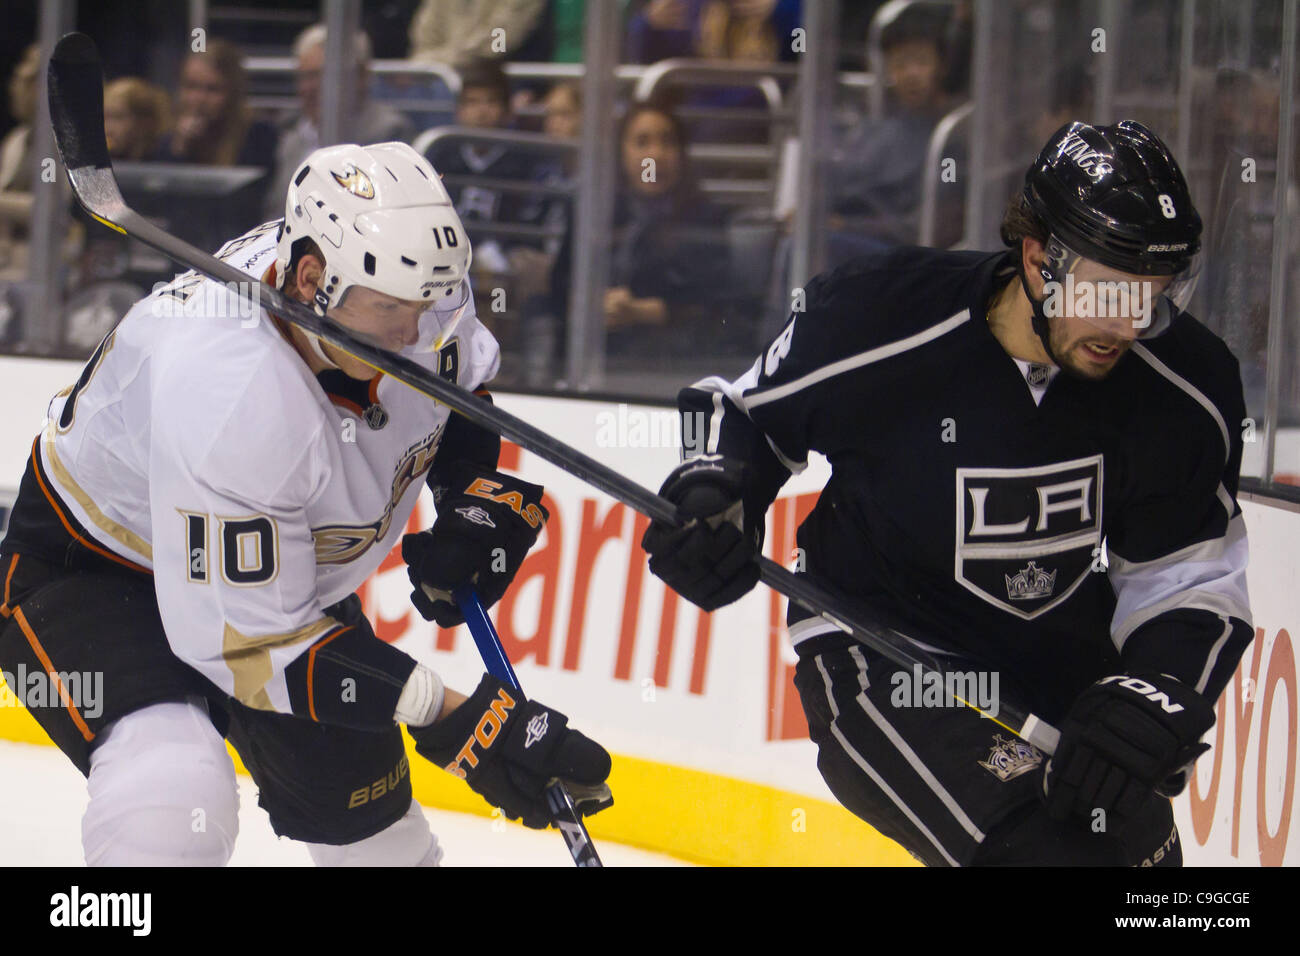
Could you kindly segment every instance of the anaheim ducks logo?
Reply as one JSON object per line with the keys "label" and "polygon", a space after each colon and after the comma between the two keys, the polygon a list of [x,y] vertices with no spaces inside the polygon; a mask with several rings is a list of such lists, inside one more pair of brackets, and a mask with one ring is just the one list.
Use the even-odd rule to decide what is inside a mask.
{"label": "anaheim ducks logo", "polygon": [[387,534],[396,508],[408,489],[430,469],[445,427],[443,422],[435,431],[415,443],[403,453],[395,471],[389,500],[378,520],[366,525],[333,525],[312,528],[317,565],[343,564],[356,560]]}
{"label": "anaheim ducks logo", "polygon": [[354,164],[349,163],[345,166],[342,174],[331,171],[331,174],[338,184],[352,194],[364,199],[373,199],[375,194],[373,184],[369,177],[363,172],[356,168]]}

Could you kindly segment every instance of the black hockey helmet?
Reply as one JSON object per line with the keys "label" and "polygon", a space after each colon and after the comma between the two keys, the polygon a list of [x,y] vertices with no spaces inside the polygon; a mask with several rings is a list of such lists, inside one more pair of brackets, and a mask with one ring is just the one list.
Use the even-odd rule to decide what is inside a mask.
{"label": "black hockey helmet", "polygon": [[1044,278],[1062,281],[1083,262],[1132,276],[1170,277],[1143,320],[1132,323],[1138,338],[1149,338],[1166,330],[1174,315],[1188,305],[1198,277],[1202,221],[1196,210],[1180,168],[1165,144],[1151,131],[1137,122],[1125,121],[1098,128],[1081,122],[1068,123],[1052,135],[1026,174],[1023,196],[1026,204],[1049,233]]}
{"label": "black hockey helmet", "polygon": [[1137,275],[1174,275],[1185,270],[1199,251],[1202,225],[1180,168],[1165,144],[1151,131],[1137,122],[1123,121],[1111,126],[1095,127],[1077,121],[1064,126],[1051,137],[1026,175],[1024,193],[1028,205],[1045,226],[1072,248],[1105,265]]}

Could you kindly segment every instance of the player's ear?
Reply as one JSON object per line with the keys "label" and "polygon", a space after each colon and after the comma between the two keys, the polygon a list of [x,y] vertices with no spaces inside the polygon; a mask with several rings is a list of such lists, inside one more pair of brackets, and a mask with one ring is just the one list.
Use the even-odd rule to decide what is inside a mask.
{"label": "player's ear", "polygon": [[1026,235],[1021,241],[1022,269],[1031,290],[1035,296],[1041,295],[1044,280],[1041,273],[1045,258],[1045,243]]}
{"label": "player's ear", "polygon": [[304,296],[306,301],[310,302],[314,296],[321,279],[324,269],[324,263],[316,256],[309,253],[300,257],[293,277],[300,293]]}

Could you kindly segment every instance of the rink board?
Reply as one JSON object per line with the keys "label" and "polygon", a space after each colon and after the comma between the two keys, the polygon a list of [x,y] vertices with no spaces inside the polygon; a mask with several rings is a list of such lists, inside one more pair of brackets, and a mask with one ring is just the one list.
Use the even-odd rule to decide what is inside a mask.
{"label": "rink board", "polygon": [[[707,616],[679,599],[646,571],[638,543],[645,520],[527,452],[507,446],[503,466],[546,486],[551,520],[509,594],[493,614],[526,692],[567,712],[573,725],[596,737],[615,754],[615,807],[592,820],[592,834],[711,864],[911,864],[909,856],[837,805],[816,771],[815,755],[791,680],[794,657],[783,629],[784,601],[761,587],[738,603]],[[1252,541],[1251,594],[1260,635],[1220,704],[1213,753],[1200,760],[1196,787],[1176,801],[1188,862],[1226,865],[1296,863],[1300,841],[1290,836],[1296,801],[1296,667],[1290,632],[1296,625],[1300,594],[1294,543],[1300,535],[1300,515],[1261,503],[1243,502]],[[500,394],[498,404],[652,489],[677,461],[675,414],[664,408]],[[362,590],[367,612],[378,635],[435,667],[451,686],[468,690],[483,670],[468,632],[436,630],[411,610],[404,566],[393,553]],[[14,490],[49,396],[76,378],[77,364],[0,358],[10,413],[0,427],[0,490]],[[797,521],[812,505],[828,471],[817,461],[789,483],[769,516],[767,553],[788,564]],[[429,805],[487,813],[489,808],[457,780],[415,757],[411,768],[417,799]],[[40,732],[26,712],[0,706],[0,737],[39,740]],[[411,521],[411,530],[428,525],[433,511],[427,495]]]}

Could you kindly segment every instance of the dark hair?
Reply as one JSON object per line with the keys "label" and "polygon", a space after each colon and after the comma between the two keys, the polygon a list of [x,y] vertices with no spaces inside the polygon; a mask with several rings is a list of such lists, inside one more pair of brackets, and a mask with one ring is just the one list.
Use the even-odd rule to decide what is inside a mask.
{"label": "dark hair", "polygon": [[503,106],[508,105],[510,94],[509,80],[499,62],[495,60],[481,59],[472,62],[460,70],[461,84],[461,96],[470,88],[490,90]]}
{"label": "dark hair", "polygon": [[907,8],[882,29],[880,38],[881,48],[885,52],[904,43],[917,41],[930,43],[934,46],[941,60],[947,59],[947,51],[945,37],[947,18],[945,14],[921,8]]}
{"label": "dark hair", "polygon": [[1022,192],[1018,192],[1010,201],[1006,207],[1000,227],[1000,235],[1004,244],[1011,247],[1018,247],[1024,238],[1032,238],[1044,244],[1048,242],[1049,236],[1047,228],[1029,206]]}
{"label": "dark hair", "polygon": [[682,154],[681,173],[678,185],[678,190],[693,186],[686,150],[687,146],[687,136],[685,126],[672,108],[670,101],[662,99],[652,99],[644,101],[630,103],[619,121],[616,141],[620,152],[619,159],[621,168],[621,151],[624,138],[633,120],[646,113],[655,113],[667,118]]}

